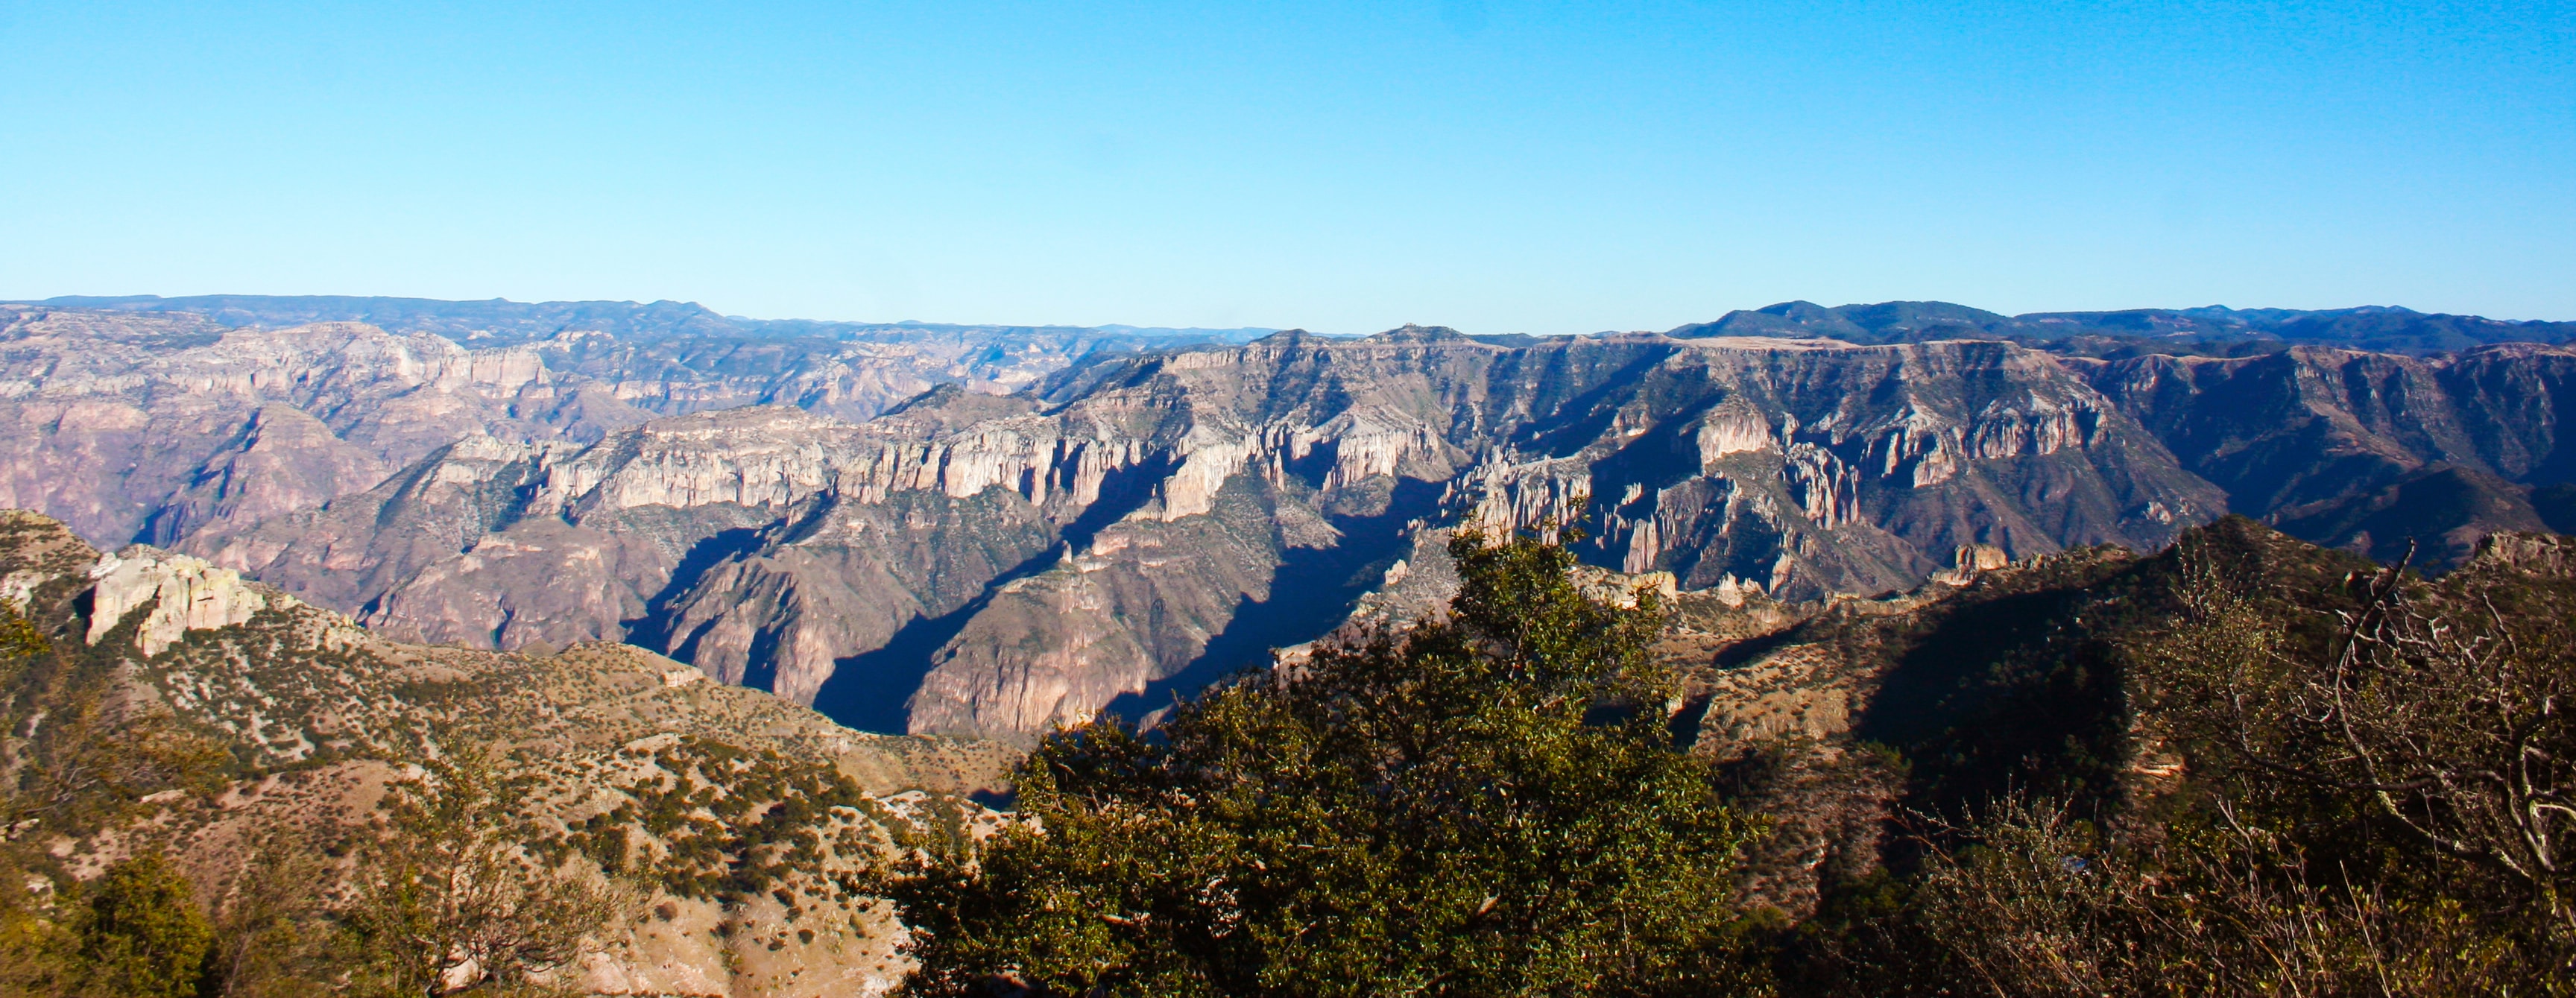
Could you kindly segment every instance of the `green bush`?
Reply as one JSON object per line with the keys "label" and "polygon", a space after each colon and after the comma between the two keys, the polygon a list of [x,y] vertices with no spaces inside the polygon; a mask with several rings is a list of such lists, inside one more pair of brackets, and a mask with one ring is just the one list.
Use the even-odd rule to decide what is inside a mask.
{"label": "green bush", "polygon": [[1650,591],[1627,609],[1586,600],[1570,578],[1571,554],[1525,538],[1494,545],[1464,533],[1452,545],[1464,583],[1447,620],[1354,647],[1321,649],[1305,664],[1246,675],[1187,704],[1149,735],[1103,721],[1064,732],[1039,748],[1019,771],[1019,824],[966,854],[920,865],[894,889],[922,965],[909,992],[945,996],[1024,988],[1051,995],[1721,994],[1744,985],[1732,972],[1729,893],[1741,850],[1756,829],[1720,801],[1709,765],[1674,750],[1661,719],[1669,688],[1644,651],[1663,622]]}

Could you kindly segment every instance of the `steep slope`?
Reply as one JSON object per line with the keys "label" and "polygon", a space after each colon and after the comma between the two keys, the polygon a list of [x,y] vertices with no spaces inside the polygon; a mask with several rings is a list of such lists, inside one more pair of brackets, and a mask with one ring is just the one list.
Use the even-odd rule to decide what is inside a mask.
{"label": "steep slope", "polygon": [[[943,731],[1022,739],[1106,707],[1137,715],[1223,672],[1329,631],[1418,558],[1421,527],[1462,516],[1494,526],[1579,525],[1583,557],[1604,569],[1671,572],[1683,590],[1749,585],[1783,600],[1909,590],[1976,544],[2019,558],[2099,542],[2151,549],[2227,510],[2249,513],[2313,540],[2392,558],[2416,539],[2429,566],[2452,564],[2490,530],[2542,528],[2564,503],[2542,490],[2576,480],[2557,426],[2570,393],[2569,349],[2516,344],[2424,358],[2299,346],[2230,357],[2069,351],[2056,327],[1935,302],[1765,308],[1678,336],[1478,337],[1416,326],[1356,341],[1283,333],[1253,344],[1119,353],[1120,331],[796,324],[723,333],[684,307],[347,300],[218,302],[234,317],[363,314],[438,330],[399,336],[357,324],[235,329],[149,301],[108,310],[14,309],[1,415],[21,426],[0,487],[102,539],[143,538],[214,559],[403,639],[502,649],[630,640],[878,731]],[[2311,314],[2188,310],[2190,322],[2258,332]]]}
{"label": "steep slope", "polygon": [[936,391],[868,424],[850,425],[787,409],[748,409],[644,423],[582,448],[475,442],[443,450],[368,493],[244,530],[200,534],[191,548],[410,639],[510,646],[626,636],[872,727],[1028,737],[1179,676],[1205,678],[1332,629],[1411,552],[1418,527],[1445,508],[1497,525],[1586,524],[1588,558],[1629,571],[1672,570],[1689,589],[1742,580],[1791,598],[1911,587],[1969,543],[2026,555],[2104,541],[2152,547],[2221,510],[2219,496],[2050,356],[1994,342],[1862,347],[1833,342],[1619,336],[1500,347],[1441,330],[1411,328],[1352,342],[1285,333],[1245,347],[1188,350],[1105,361],[1069,370],[1035,398]]}
{"label": "steep slope", "polygon": [[203,885],[238,877],[251,837],[295,825],[336,851],[409,761],[477,742],[507,755],[534,784],[529,813],[514,815],[550,832],[529,844],[552,859],[625,875],[645,892],[570,982],[594,993],[750,996],[827,993],[883,994],[906,971],[890,912],[853,886],[930,836],[971,834],[995,820],[959,796],[1002,788],[1013,755],[1000,745],[857,733],[765,694],[708,681],[698,670],[637,648],[598,642],[539,657],[400,644],[201,560],[138,546],[100,556],[58,523],[26,512],[0,511],[0,599],[118,677],[120,702],[166,711],[229,749],[228,785],[202,799],[174,793],[147,827],[56,845],[73,870],[92,869],[139,838],[162,841]]}
{"label": "steep slope", "polygon": [[[515,443],[586,442],[653,417],[775,403],[860,421],[940,383],[999,393],[1026,386],[1090,353],[1225,335],[1229,332],[784,323],[774,329],[670,303],[547,303],[538,307],[387,299],[149,300],[110,310],[0,304],[0,456],[0,504],[45,510],[99,543],[176,543],[213,523],[245,524],[375,486],[391,471],[466,437],[484,436]],[[255,321],[344,316],[400,322],[403,332],[342,320],[266,326]]]}
{"label": "steep slope", "polygon": [[173,540],[211,520],[251,521],[371,485],[387,471],[470,432],[552,436],[597,423],[565,409],[536,356],[525,350],[469,351],[433,337],[399,338],[363,326],[337,325],[273,332],[212,329],[188,319],[129,320],[121,317],[22,311],[0,312],[0,426],[8,427],[0,458],[0,504],[47,510],[91,538]]}
{"label": "steep slope", "polygon": [[2456,564],[2486,531],[2541,529],[2529,488],[2576,481],[2576,447],[2562,430],[2567,413],[2576,412],[2576,349],[2503,344],[2456,355],[2422,358],[2308,347],[2254,357],[2222,358],[2151,356],[2111,362],[2069,361],[2122,410],[2135,414],[2191,471],[2227,491],[2229,509],[2278,523],[2298,536],[2391,559],[2403,550],[2406,538],[2443,539],[2428,554],[2428,564]]}

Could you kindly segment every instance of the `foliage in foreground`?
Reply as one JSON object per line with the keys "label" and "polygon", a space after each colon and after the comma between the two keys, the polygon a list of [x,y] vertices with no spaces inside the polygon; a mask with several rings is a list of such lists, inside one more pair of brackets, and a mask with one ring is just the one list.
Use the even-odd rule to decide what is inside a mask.
{"label": "foliage in foreground", "polygon": [[[147,817],[165,792],[199,793],[215,784],[222,753],[210,740],[186,731],[168,715],[117,696],[114,659],[70,641],[54,641],[26,618],[0,603],[0,706],[12,735],[0,739],[0,995],[58,998],[258,998],[307,995],[394,996],[535,993],[619,912],[623,897],[604,882],[542,867],[527,848],[520,785],[469,740],[455,739],[449,753],[387,788],[381,817],[370,826],[335,830],[359,846],[353,863],[331,863],[310,833],[283,827],[255,830],[237,869],[211,890],[200,890],[155,848]],[[130,853],[84,884],[42,845],[110,830],[126,835]]]}
{"label": "foliage in foreground", "polygon": [[431,761],[422,776],[394,787],[380,829],[355,864],[355,898],[342,910],[342,929],[355,956],[350,973],[363,992],[406,995],[536,984],[579,958],[586,938],[619,917],[633,902],[597,875],[541,866],[523,846],[526,784],[508,778],[486,751],[461,742],[446,758]]}
{"label": "foliage in foreground", "polygon": [[1184,705],[1148,736],[1103,720],[1059,734],[1035,752],[1021,770],[1019,808],[1030,824],[998,834],[970,858],[920,867],[894,889],[923,967],[907,987],[922,996],[1003,993],[1177,995],[1598,994],[1723,993],[1737,985],[1730,883],[1754,826],[1721,802],[1707,764],[1675,751],[1662,721],[1667,682],[1644,653],[1663,622],[1649,591],[1628,609],[1587,601],[1568,576],[1574,559],[1563,548],[1517,537],[1496,545],[1464,532],[1450,545],[1464,582],[1447,620],[1354,647],[1321,649],[1304,665],[1248,675]]}
{"label": "foliage in foreground", "polygon": [[[924,859],[889,885],[915,932],[916,994],[1713,994],[1780,990],[1793,995],[2576,995],[2576,763],[2576,544],[2525,538],[2525,557],[2480,561],[2437,581],[2363,565],[2233,519],[2192,533],[2164,555],[2097,559],[1942,603],[1891,630],[1834,632],[1857,655],[1878,641],[1913,723],[1879,725],[1877,800],[1904,784],[1887,849],[1826,869],[1822,910],[1801,924],[1743,911],[1734,890],[1759,824],[1724,799],[1710,767],[1672,750],[1662,718],[1672,685],[1645,657],[1661,620],[1650,592],[1625,609],[1583,599],[1564,550],[1526,540],[1456,545],[1465,585],[1448,619],[1214,688],[1149,735],[1102,723],[1065,733],[1032,755],[1019,783],[1024,824],[978,846],[967,834],[906,840]],[[329,833],[349,854],[288,828],[262,829],[229,879],[193,885],[150,845],[150,801],[203,792],[221,753],[162,713],[115,696],[115,659],[0,612],[0,995],[528,994],[569,963],[624,902],[575,857],[628,857],[611,815],[533,849],[517,781],[463,740],[394,785],[376,822]],[[826,829],[814,816],[857,791],[818,783],[786,795],[817,804],[752,811],[784,783],[729,804],[687,780],[638,798],[637,822],[695,822],[702,790],[724,878],[689,869],[688,885],[743,886],[810,861]],[[115,829],[123,858],[84,883],[42,845]]]}
{"label": "foliage in foreground", "polygon": [[1821,916],[1787,936],[1779,965],[1791,992],[1824,995],[2562,995],[2576,992],[2576,922],[2571,922],[2569,837],[2576,823],[2576,724],[2565,701],[2576,682],[2576,582],[2565,566],[2489,560],[2428,583],[2394,567],[2329,574],[2279,558],[2282,538],[2240,520],[2189,533],[2175,549],[2146,563],[2085,613],[2121,621],[2097,642],[2120,674],[2119,725],[2128,759],[2164,752],[2182,774],[2167,785],[2131,771],[2126,794],[2091,801],[2015,792],[1967,805],[1967,817],[1918,812],[1909,817],[1911,862],[1836,890]]}

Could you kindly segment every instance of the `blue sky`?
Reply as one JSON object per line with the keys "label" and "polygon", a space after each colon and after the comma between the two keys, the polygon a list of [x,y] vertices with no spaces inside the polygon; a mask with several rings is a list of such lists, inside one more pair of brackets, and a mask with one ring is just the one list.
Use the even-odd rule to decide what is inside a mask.
{"label": "blue sky", "polygon": [[1507,2],[1045,5],[56,4],[11,0],[0,6],[0,295],[255,293],[694,300],[735,315],[845,319],[1291,326],[1359,333],[1415,320],[1492,333],[1664,328],[1774,301],[1939,298],[2005,311],[2213,304],[2307,307],[2388,304],[2516,318],[2576,319],[2576,4],[1544,4]]}

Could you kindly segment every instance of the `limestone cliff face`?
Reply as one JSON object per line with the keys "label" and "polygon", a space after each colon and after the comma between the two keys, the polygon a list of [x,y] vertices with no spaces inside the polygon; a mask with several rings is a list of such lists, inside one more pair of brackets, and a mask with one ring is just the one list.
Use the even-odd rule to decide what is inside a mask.
{"label": "limestone cliff face", "polygon": [[472,350],[433,336],[397,337],[361,324],[327,324],[284,330],[210,329],[173,319],[84,316],[0,310],[0,425],[9,428],[0,450],[0,505],[46,510],[90,538],[118,541],[137,537],[168,545],[213,522],[250,523],[371,486],[388,471],[469,434],[492,433],[518,439],[548,438],[641,419],[645,413],[579,412],[534,351],[523,348]]}
{"label": "limestone cliff face", "polygon": [[103,557],[88,571],[93,583],[93,613],[86,637],[94,645],[119,626],[130,612],[144,610],[132,638],[144,657],[154,656],[190,631],[218,628],[247,622],[261,610],[295,607],[296,601],[268,587],[246,582],[237,571],[213,566],[203,560],[137,545]]}
{"label": "limestone cliff face", "polygon": [[[991,577],[1052,544],[1036,504],[990,480],[997,466],[1029,442],[984,428],[961,439],[917,439],[899,422],[865,428],[783,407],[752,407],[662,421],[618,432],[589,447],[469,439],[430,457],[371,491],[231,534],[200,535],[199,550],[318,601],[350,610],[375,629],[404,639],[508,648],[627,636],[638,629],[731,682],[748,680],[807,701],[838,659],[877,647],[909,617],[953,609]],[[1085,460],[1078,454],[1067,466],[1078,487]]]}
{"label": "limestone cliff face", "polygon": [[1635,374],[1638,388],[1556,416],[1557,426],[1600,428],[1579,446],[1507,451],[1481,468],[1476,516],[1487,523],[1527,525],[1551,519],[1590,527],[1597,561],[1633,571],[1671,570],[1694,590],[1746,578],[1788,598],[1911,588],[1965,544],[1993,544],[2018,557],[2105,541],[2152,547],[2224,510],[2225,495],[2184,470],[2148,431],[2052,356],[1997,343],[1947,342],[1864,348],[1828,341],[1694,340]]}

